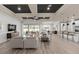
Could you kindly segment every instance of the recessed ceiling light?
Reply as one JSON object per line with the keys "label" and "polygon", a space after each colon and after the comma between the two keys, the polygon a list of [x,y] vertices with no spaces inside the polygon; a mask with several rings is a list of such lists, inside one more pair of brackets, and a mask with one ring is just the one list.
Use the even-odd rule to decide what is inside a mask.
{"label": "recessed ceiling light", "polygon": [[50,10],[49,6],[47,9],[48,10]]}
{"label": "recessed ceiling light", "polygon": [[18,8],[19,12],[21,9],[21,7],[19,5]]}
{"label": "recessed ceiling light", "polygon": [[47,6],[49,7],[53,6],[51,5],[51,4]]}

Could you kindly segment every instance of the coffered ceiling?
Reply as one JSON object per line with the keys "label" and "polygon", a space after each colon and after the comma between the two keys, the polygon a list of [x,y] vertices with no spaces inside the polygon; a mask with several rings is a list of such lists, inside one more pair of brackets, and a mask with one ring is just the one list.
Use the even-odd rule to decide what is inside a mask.
{"label": "coffered ceiling", "polygon": [[[55,7],[53,8],[50,7],[50,8],[48,8],[49,7],[49,4],[46,4],[44,5],[45,7],[44,8],[42,7],[43,6],[43,4],[28,4],[28,8],[29,8],[31,13],[28,13],[28,12],[20,12],[23,8],[22,7],[20,11],[18,10],[18,8],[17,8],[18,11],[19,11],[18,13],[13,12],[12,10],[6,7],[8,5],[6,4],[6,6],[5,5],[0,5],[0,11],[2,11],[8,14],[11,16],[12,15],[14,17],[14,16],[17,16],[17,18],[21,19],[21,20],[23,20],[23,16],[25,19],[24,20],[28,20],[29,21],[30,19],[33,19],[34,16],[36,16],[39,17],[41,20],[48,20],[49,21],[49,20],[52,20],[52,21],[68,21],[68,20],[71,20],[73,17],[74,19],[79,19],[79,4],[64,4],[64,5],[63,4],[59,4],[60,5],[60,7],[57,7],[57,8]],[[50,11],[51,9],[54,10],[54,8],[55,8],[55,11],[53,11],[52,12]],[[40,11],[38,12],[38,9],[40,9],[45,11]],[[45,19],[45,17],[49,17],[49,19]],[[51,4],[53,6],[54,4]],[[58,5],[58,4],[55,4],[55,5]],[[49,10],[50,12],[48,12]],[[24,4],[27,5],[27,4]],[[40,6],[38,7],[38,6]],[[46,10],[48,10],[46,11]],[[46,7],[47,7],[47,8]],[[42,8],[42,9],[41,9]],[[27,11],[27,10],[26,10]],[[29,19],[29,20],[28,19]]]}
{"label": "coffered ceiling", "polygon": [[26,3],[25,5],[21,4],[20,5],[18,4],[12,4],[10,5],[3,5],[6,7],[10,10],[15,13],[31,13],[31,11],[28,5]]}
{"label": "coffered ceiling", "polygon": [[25,19],[23,20],[27,19],[26,20],[30,19],[34,19],[34,16],[38,17],[38,19],[47,20],[53,20],[56,15],[57,11],[60,10],[63,5],[64,4],[3,4],[5,5],[1,5],[5,8],[5,10],[9,11],[8,10],[12,12],[14,14],[20,19],[22,20]]}
{"label": "coffered ceiling", "polygon": [[[64,4],[37,4],[37,10],[34,10],[38,13],[54,13]],[[4,5],[6,7],[10,10],[15,13],[31,13],[31,11],[28,5],[26,4],[13,4],[7,5],[8,4]],[[33,8],[33,7],[32,6],[32,8]]]}
{"label": "coffered ceiling", "polygon": [[62,5],[63,7],[63,4],[62,4],[39,4],[38,3],[37,8],[38,13],[56,13],[56,11],[60,9]]}

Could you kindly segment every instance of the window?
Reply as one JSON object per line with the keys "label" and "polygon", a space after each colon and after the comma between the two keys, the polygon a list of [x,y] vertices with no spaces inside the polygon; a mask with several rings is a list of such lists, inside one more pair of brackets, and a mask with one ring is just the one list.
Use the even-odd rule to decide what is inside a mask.
{"label": "window", "polygon": [[29,31],[33,31],[34,32],[39,31],[39,25],[29,25]]}
{"label": "window", "polygon": [[22,26],[22,31],[23,35],[22,33],[23,37],[26,37],[26,32],[35,32],[39,31],[39,25],[34,25],[30,24],[28,25],[26,24]]}
{"label": "window", "polygon": [[22,28],[22,33],[23,37],[26,37],[25,34],[26,36],[26,32],[28,32],[28,27],[29,29],[28,25],[23,25]]}

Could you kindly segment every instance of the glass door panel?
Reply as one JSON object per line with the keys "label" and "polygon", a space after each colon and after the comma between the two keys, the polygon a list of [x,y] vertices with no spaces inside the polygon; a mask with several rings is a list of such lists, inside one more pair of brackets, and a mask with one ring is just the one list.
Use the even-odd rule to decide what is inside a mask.
{"label": "glass door panel", "polygon": [[22,28],[22,33],[23,37],[26,37],[26,33],[29,32],[37,32],[38,31],[39,33],[39,25],[35,25],[29,24],[27,25],[23,25]]}
{"label": "glass door panel", "polygon": [[26,37],[26,32],[30,31],[28,30],[29,26],[27,25],[23,25],[22,28],[23,28],[22,33],[23,37]]}

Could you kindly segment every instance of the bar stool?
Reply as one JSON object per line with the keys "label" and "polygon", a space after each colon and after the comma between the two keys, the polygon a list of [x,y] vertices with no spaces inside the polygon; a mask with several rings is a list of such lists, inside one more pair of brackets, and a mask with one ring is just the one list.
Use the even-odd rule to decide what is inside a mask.
{"label": "bar stool", "polygon": [[67,41],[68,39],[69,31],[68,33],[67,31]]}
{"label": "bar stool", "polygon": [[64,38],[64,31],[62,31],[62,38]]}

